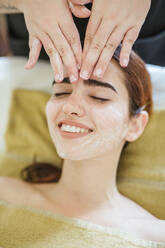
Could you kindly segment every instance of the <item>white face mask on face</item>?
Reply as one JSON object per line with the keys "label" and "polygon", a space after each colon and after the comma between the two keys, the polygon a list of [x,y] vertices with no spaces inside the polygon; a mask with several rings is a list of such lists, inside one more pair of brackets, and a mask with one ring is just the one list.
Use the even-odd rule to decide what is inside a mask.
{"label": "white face mask on face", "polygon": [[[82,81],[73,86],[72,90],[69,89],[70,94],[68,94],[58,97],[52,97],[48,103],[46,109],[49,131],[54,144],[55,144],[57,152],[63,159],[79,160],[86,159],[96,159],[105,154],[117,152],[122,147],[128,128],[128,94],[125,86],[121,79],[116,75],[114,70],[114,73],[111,72],[111,77],[109,78],[102,79],[103,82],[113,82],[114,87],[117,88],[118,94],[108,89],[101,90],[101,86],[94,90],[85,87]],[[62,136],[58,126],[58,122],[63,120],[68,119],[85,125],[93,129],[93,131],[81,137],[73,138],[67,138]],[[93,97],[100,97],[109,99],[109,101],[102,102],[90,97],[92,92]],[[68,87],[62,88],[60,90],[56,88],[55,93],[68,93]]]}

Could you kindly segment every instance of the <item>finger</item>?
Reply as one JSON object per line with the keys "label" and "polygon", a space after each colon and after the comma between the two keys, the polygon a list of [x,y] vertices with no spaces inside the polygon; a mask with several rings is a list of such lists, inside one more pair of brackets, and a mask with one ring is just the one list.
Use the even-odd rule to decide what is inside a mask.
{"label": "finger", "polygon": [[49,57],[51,65],[53,70],[54,76],[56,82],[61,82],[63,80],[64,76],[63,68],[63,64],[59,54],[53,43],[49,37],[49,36],[44,33],[43,33],[41,38],[42,40],[43,45],[45,50]]}
{"label": "finger", "polygon": [[51,34],[51,39],[53,42],[62,59],[62,61],[67,70],[68,74],[69,77],[71,82],[76,82],[78,79],[78,72],[76,60],[73,52],[62,31],[59,25],[59,27],[55,29],[55,33],[53,34]]}
{"label": "finger", "polygon": [[93,1],[91,0],[71,0],[69,1],[76,5],[82,5],[87,4]]}
{"label": "finger", "polygon": [[72,2],[69,2],[69,6],[72,12],[72,14],[79,18],[88,18],[90,16],[91,12],[89,9],[84,6],[78,5],[73,5]]}
{"label": "finger", "polygon": [[97,77],[103,77],[104,74],[114,53],[116,49],[122,40],[124,35],[122,27],[116,27],[111,34],[102,52],[96,65],[94,70],[93,75]]}
{"label": "finger", "polygon": [[[81,66],[82,58],[82,48],[79,33],[74,23],[75,22],[69,22],[71,23],[67,23],[67,26],[65,23],[61,23],[59,26],[61,31],[58,32],[63,33],[62,37],[63,36],[64,38],[62,39],[61,37],[61,42],[63,42],[65,44],[69,43],[69,46],[67,46],[70,52],[72,50],[73,55],[74,54],[77,66],[78,70]],[[56,42],[57,42],[57,38],[55,37],[56,38]],[[71,46],[71,50],[70,49]]]}
{"label": "finger", "polygon": [[90,45],[92,41],[94,36],[95,36],[95,32],[96,33],[101,22],[101,16],[99,16],[99,9],[97,13],[97,11],[98,10],[92,7],[91,13],[88,23],[86,31],[84,44],[83,51],[83,61],[86,56]]}
{"label": "finger", "polygon": [[92,41],[86,56],[83,60],[82,69],[81,67],[80,77],[84,79],[88,79],[90,76],[94,68],[95,64],[96,64],[101,53],[108,39],[109,35],[113,29],[113,23],[109,24],[102,22],[98,28],[98,29],[93,40]]}
{"label": "finger", "polygon": [[132,47],[134,43],[138,37],[140,30],[140,28],[138,27],[134,27],[127,31],[127,33],[126,33],[122,43],[122,48],[120,52],[120,65],[123,67],[127,67],[127,66],[129,62],[129,58],[131,51]]}
{"label": "finger", "polygon": [[36,64],[39,57],[40,52],[42,47],[42,43],[41,42],[38,38],[30,36],[29,39],[29,46],[30,50],[29,54],[29,58],[25,66],[23,67],[26,69],[32,69],[35,65]]}

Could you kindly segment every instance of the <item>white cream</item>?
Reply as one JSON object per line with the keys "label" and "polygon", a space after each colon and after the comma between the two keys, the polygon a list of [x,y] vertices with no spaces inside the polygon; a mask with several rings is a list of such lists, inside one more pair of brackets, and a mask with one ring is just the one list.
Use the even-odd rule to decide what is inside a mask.
{"label": "white cream", "polygon": [[[128,128],[127,127],[128,122],[127,118],[128,110],[128,95],[127,90],[122,82],[116,78],[116,73],[111,70],[111,74],[106,81],[110,81],[110,76],[112,79],[112,84],[114,84],[113,81],[115,81],[115,86],[118,90],[118,94],[121,96],[115,96],[110,94],[110,100],[108,104],[100,103],[89,98],[87,90],[83,85],[81,81],[76,84],[73,88],[74,94],[70,95],[70,97],[65,97],[59,101],[53,98],[48,105],[47,114],[50,131],[53,135],[53,141],[55,145],[58,154],[65,153],[64,159],[74,160],[95,159],[97,160],[104,155],[110,157],[110,160],[112,160],[111,156],[117,155],[120,150],[126,136]],[[54,123],[63,118],[67,118],[76,121],[87,123],[95,128],[94,129],[93,132],[88,133],[91,135],[85,135],[77,139],[64,139],[61,135],[59,131],[57,131],[57,127]],[[84,132],[84,130],[77,127],[65,125],[61,129],[68,132]]]}

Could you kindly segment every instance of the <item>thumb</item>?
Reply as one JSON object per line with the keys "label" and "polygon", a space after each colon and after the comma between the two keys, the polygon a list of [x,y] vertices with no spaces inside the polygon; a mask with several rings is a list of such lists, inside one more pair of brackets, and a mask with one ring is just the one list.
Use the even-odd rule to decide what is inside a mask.
{"label": "thumb", "polygon": [[70,0],[73,4],[78,5],[82,5],[87,4],[93,1],[94,0]]}
{"label": "thumb", "polygon": [[69,5],[69,7],[71,11],[73,14],[74,15],[79,18],[88,18],[90,16],[91,12],[89,9],[84,6],[79,5],[75,5],[70,1],[68,1]]}

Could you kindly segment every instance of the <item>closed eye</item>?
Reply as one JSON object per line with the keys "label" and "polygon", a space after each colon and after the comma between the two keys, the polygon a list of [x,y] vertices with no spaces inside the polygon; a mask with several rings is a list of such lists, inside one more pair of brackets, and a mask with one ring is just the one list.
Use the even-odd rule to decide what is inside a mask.
{"label": "closed eye", "polygon": [[[92,98],[98,101],[103,101],[101,102],[105,101],[109,101],[109,99],[101,98],[93,96],[89,96]],[[63,93],[55,93],[54,96],[57,97],[61,96],[62,95],[67,95],[72,93],[61,92]]]}
{"label": "closed eye", "polygon": [[109,99],[101,98],[93,96],[89,96],[92,98],[96,100],[105,101],[109,101]]}
{"label": "closed eye", "polygon": [[64,93],[55,93],[54,96],[58,97],[58,96],[70,94],[71,93],[62,92]]}

